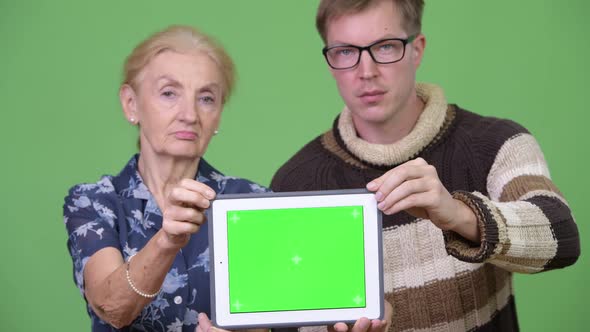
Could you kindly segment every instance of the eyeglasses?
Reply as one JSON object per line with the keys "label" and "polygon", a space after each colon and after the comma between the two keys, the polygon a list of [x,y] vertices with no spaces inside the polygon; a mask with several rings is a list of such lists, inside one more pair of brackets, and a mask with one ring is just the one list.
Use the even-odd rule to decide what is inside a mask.
{"label": "eyeglasses", "polygon": [[388,64],[397,62],[403,59],[405,53],[406,45],[414,41],[417,36],[411,36],[405,39],[397,38],[385,39],[377,41],[367,46],[363,47],[352,45],[341,45],[323,48],[322,52],[328,63],[334,69],[347,69],[355,67],[359,63],[363,51],[367,50],[373,61],[379,64]]}

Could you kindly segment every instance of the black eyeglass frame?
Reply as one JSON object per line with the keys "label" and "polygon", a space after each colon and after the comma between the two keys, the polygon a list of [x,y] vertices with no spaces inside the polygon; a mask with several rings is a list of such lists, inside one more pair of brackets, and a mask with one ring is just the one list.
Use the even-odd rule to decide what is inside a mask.
{"label": "black eyeglass frame", "polygon": [[[404,58],[405,54],[406,46],[411,43],[416,39],[417,35],[414,35],[404,39],[402,38],[388,38],[379,40],[369,45],[363,47],[349,44],[339,45],[328,47],[327,46],[322,49],[322,52],[326,61],[330,67],[336,70],[344,70],[348,69],[353,68],[358,65],[362,56],[362,52],[365,50],[367,51],[374,62],[380,64],[388,64],[395,63],[400,61]],[[371,51],[371,47],[386,41],[401,41],[403,45],[403,51],[402,56],[398,59],[394,61],[382,62],[377,60]],[[342,68],[338,68],[333,66],[330,62],[328,58],[327,53],[332,49],[342,47],[349,47],[357,49],[359,53],[358,59],[354,65]]]}

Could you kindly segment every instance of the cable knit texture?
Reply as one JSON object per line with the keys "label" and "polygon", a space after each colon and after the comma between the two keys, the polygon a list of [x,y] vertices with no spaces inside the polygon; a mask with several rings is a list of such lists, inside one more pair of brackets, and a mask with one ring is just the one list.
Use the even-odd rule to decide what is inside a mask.
{"label": "cable knit texture", "polygon": [[[567,266],[576,262],[580,252],[578,231],[566,201],[552,181],[542,152],[534,137],[522,127],[512,121],[480,116],[447,103],[441,89],[431,84],[417,84],[417,93],[426,106],[409,135],[396,143],[384,145],[367,143],[356,135],[349,110],[345,109],[335,120],[332,129],[307,144],[278,170],[271,183],[273,191],[290,191],[364,188],[367,183],[392,168],[413,158],[421,157],[436,168],[441,181],[454,198],[462,201],[474,211],[481,231],[481,243],[477,245],[452,232],[444,232],[434,226],[430,220],[418,219],[404,212],[383,217],[384,286],[386,299],[394,308],[391,331],[517,331],[518,327],[512,285],[512,272],[534,273]],[[303,330],[325,330],[325,327],[307,327]]]}
{"label": "cable knit texture", "polygon": [[342,112],[339,118],[338,127],[341,136],[347,148],[354,154],[360,156],[370,163],[377,165],[388,165],[400,163],[414,156],[434,139],[443,125],[446,113],[439,110],[446,109],[447,103],[442,89],[435,85],[422,83],[416,86],[416,91],[419,97],[425,101],[425,107],[412,131],[402,139],[394,144],[372,144],[365,141],[358,137],[353,125],[351,112],[346,107]]}

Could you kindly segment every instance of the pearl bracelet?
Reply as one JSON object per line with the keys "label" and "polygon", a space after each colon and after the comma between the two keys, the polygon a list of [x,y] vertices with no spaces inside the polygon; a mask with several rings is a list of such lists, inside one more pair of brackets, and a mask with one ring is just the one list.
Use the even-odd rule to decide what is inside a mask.
{"label": "pearl bracelet", "polygon": [[127,262],[126,265],[126,278],[129,285],[134,292],[139,295],[145,298],[153,298],[155,297],[161,292],[162,288],[159,289],[156,293],[150,294],[145,293],[140,291],[131,280],[129,269],[130,267],[130,263],[131,259],[136,255],[134,254],[129,257]]}

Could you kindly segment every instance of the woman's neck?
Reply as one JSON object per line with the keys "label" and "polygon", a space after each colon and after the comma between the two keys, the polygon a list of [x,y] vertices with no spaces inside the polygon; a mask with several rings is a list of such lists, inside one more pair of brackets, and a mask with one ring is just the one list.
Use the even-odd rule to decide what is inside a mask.
{"label": "woman's neck", "polygon": [[192,159],[181,159],[170,157],[164,157],[153,152],[141,151],[138,163],[138,170],[145,184],[156,200],[160,209],[164,209],[164,202],[170,191],[180,180],[187,178],[194,179],[196,174],[200,158]]}

